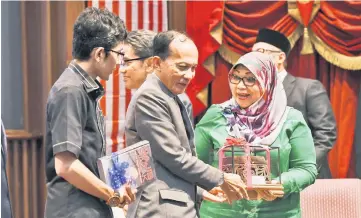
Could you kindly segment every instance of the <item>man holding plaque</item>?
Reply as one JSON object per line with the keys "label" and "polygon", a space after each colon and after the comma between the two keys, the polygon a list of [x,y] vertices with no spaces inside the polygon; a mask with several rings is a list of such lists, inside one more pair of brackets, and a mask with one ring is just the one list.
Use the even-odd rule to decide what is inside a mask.
{"label": "man holding plaque", "polygon": [[183,34],[175,31],[166,31],[156,35],[153,42],[153,61],[154,73],[148,76],[146,80],[133,96],[127,112],[125,128],[127,146],[143,140],[149,140],[154,160],[157,179],[156,181],[138,190],[135,203],[129,205],[127,217],[145,217],[149,218],[156,217],[177,217],[182,218],[197,217],[196,204],[196,196],[207,195],[207,191],[219,186],[227,196],[229,202],[243,198],[248,198],[245,186],[238,175],[224,173],[217,169],[204,163],[196,157],[193,128],[187,112],[178,95],[184,92],[190,81],[194,76],[198,60],[198,51],[193,41]]}
{"label": "man holding plaque", "polygon": [[128,185],[125,189],[125,193],[118,193],[99,179],[99,174],[97,166],[97,159],[105,154],[104,121],[99,102],[104,93],[103,88],[96,78],[107,80],[115,68],[123,60],[122,45],[127,33],[123,21],[109,11],[96,8],[87,8],[79,16],[74,24],[73,47],[73,60],[52,87],[48,97],[46,112],[47,119],[46,128],[46,163],[47,197],[45,211],[45,217],[49,218],[76,217],[102,218],[113,217],[111,207],[122,207],[127,203],[131,203],[134,199],[134,195]]}

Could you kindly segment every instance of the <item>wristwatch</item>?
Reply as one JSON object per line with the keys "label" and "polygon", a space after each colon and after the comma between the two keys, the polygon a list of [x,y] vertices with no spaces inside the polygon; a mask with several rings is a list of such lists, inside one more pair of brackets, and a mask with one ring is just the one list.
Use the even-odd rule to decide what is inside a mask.
{"label": "wristwatch", "polygon": [[119,207],[123,208],[124,207],[126,203],[124,199],[122,199],[118,191],[114,191],[114,192],[113,196],[110,197],[106,203],[111,207]]}

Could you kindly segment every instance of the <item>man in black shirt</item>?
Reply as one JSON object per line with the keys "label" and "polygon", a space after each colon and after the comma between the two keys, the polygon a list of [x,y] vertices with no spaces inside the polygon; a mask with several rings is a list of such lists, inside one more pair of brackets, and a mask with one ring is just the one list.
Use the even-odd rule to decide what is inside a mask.
{"label": "man in black shirt", "polygon": [[73,47],[73,60],[55,83],[49,93],[46,111],[46,161],[47,195],[45,214],[46,218],[61,217],[79,217],[83,218],[88,217],[97,218],[112,217],[111,207],[121,207],[134,200],[134,195],[128,186],[123,194],[118,193],[99,179],[99,173],[97,167],[97,159],[105,154],[104,118],[98,103],[104,94],[103,88],[96,78],[107,80],[117,65],[123,61],[122,45],[127,33],[123,21],[109,11],[96,8],[87,8],[79,16],[74,24]]}

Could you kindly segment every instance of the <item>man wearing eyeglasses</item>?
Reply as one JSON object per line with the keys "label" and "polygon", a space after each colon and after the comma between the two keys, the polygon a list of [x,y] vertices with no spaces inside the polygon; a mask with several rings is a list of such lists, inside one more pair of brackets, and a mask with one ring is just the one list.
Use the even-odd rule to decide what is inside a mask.
{"label": "man wearing eyeglasses", "polygon": [[122,44],[127,34],[123,21],[117,16],[107,10],[103,10],[96,8],[86,8],[78,17],[74,25],[73,44],[72,54],[74,59],[64,71],[51,89],[48,98],[46,109],[46,167],[47,195],[45,211],[45,217],[50,218],[90,217],[95,218],[113,217],[111,207],[122,207],[135,199],[131,189],[127,186],[124,193],[120,193],[100,180],[97,165],[97,159],[105,155],[104,121],[99,102],[104,94],[103,88],[96,78],[107,80],[115,68],[123,59]]}
{"label": "man wearing eyeglasses", "polygon": [[257,38],[252,50],[264,53],[271,55],[278,69],[278,78],[283,84],[287,97],[287,105],[295,108],[302,112],[303,115],[312,132],[316,151],[316,159],[319,173],[318,178],[324,178],[322,179],[332,178],[328,163],[327,155],[332,148],[336,140],[337,133],[336,128],[336,124],[331,104],[327,94],[322,84],[317,80],[295,77],[288,73],[285,68],[286,60],[291,48],[290,43],[286,36],[276,31],[268,29],[261,29],[258,34]]}
{"label": "man wearing eyeglasses", "polygon": [[175,31],[167,31],[156,34],[153,41],[153,61],[154,73],[150,74],[132,98],[127,112],[125,125],[126,143],[130,145],[143,140],[149,140],[155,165],[157,180],[137,192],[135,203],[129,205],[127,218],[163,218],[167,217],[180,218],[197,217],[196,197],[206,193],[204,189],[209,190],[218,186],[225,192],[231,202],[247,196],[245,187],[241,180],[240,176],[225,173],[203,162],[197,158],[195,149],[193,128],[185,108],[178,96],[183,93],[195,75],[195,69],[198,63],[198,51],[193,41],[183,34]]}
{"label": "man wearing eyeglasses", "polygon": [[[136,30],[129,32],[124,45],[124,59],[123,63],[120,67],[120,71],[123,75],[124,82],[127,89],[138,89],[144,82],[149,74],[153,73],[154,69],[153,68],[153,40],[156,34],[155,32],[148,30]],[[190,120],[191,120],[193,124],[193,112],[192,105],[188,96],[184,93],[178,95],[185,107],[189,115]]]}

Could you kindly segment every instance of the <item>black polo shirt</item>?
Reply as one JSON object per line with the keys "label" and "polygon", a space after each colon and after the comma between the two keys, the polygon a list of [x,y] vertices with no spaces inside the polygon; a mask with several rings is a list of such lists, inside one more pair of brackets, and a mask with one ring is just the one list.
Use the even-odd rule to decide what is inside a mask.
{"label": "black polo shirt", "polygon": [[89,170],[99,177],[99,173],[97,167],[97,159],[105,154],[105,130],[104,119],[99,104],[100,99],[104,94],[103,88],[98,81],[93,79],[78,65],[72,61],[53,86],[50,91],[48,98],[46,110],[46,168],[47,190],[47,198],[45,212],[45,217],[50,218],[69,217],[88,217],[97,218],[112,217],[111,209],[105,203],[105,202],[78,189],[56,174],[54,162],[54,156],[58,153],[66,151],[73,153]]}

